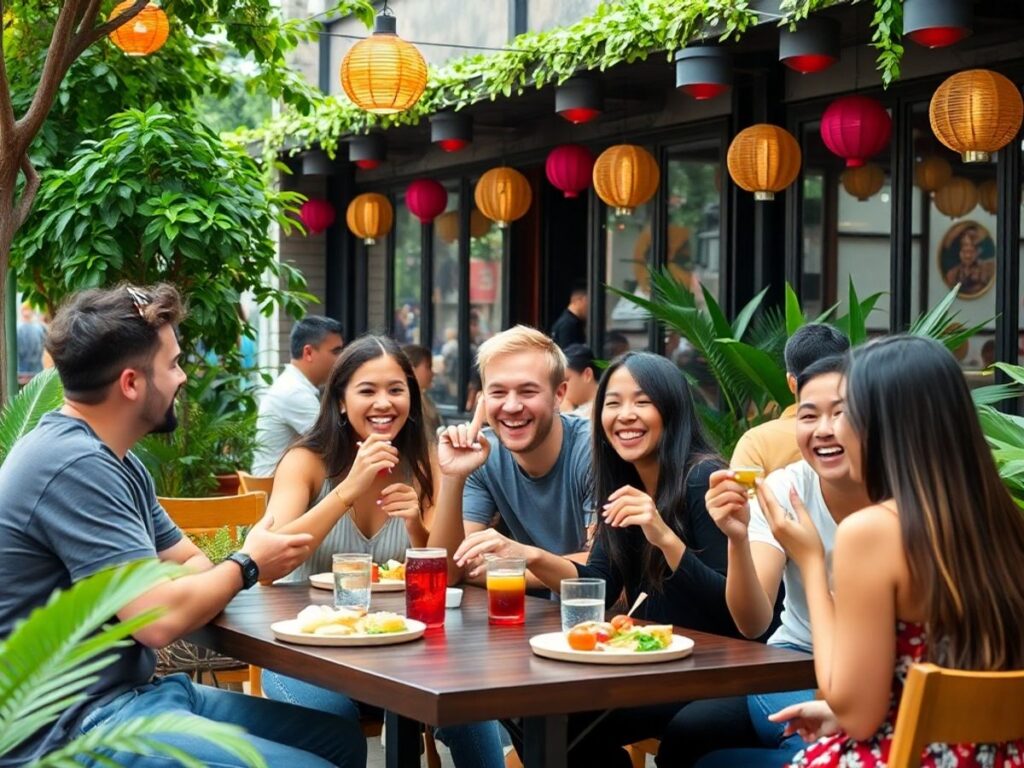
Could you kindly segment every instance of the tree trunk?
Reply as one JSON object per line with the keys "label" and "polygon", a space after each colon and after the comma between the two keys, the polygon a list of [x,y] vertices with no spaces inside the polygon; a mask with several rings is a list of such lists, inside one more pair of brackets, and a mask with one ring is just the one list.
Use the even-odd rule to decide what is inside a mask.
{"label": "tree trunk", "polygon": [[[17,175],[17,164],[13,174],[8,173],[0,176],[0,190],[4,190],[0,197],[0,340],[3,344],[3,352],[0,356],[0,405],[6,404],[15,392],[10,389],[10,368],[14,350],[7,347],[7,335],[8,313],[5,305],[8,299],[8,279],[12,276],[10,270],[10,252],[16,225],[12,195]],[[7,153],[8,147],[3,147],[0,152]]]}

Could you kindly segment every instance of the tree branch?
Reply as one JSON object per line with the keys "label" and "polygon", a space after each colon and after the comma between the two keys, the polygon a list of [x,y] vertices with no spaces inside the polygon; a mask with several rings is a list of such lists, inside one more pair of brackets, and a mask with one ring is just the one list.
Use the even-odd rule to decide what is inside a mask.
{"label": "tree branch", "polygon": [[139,14],[144,7],[148,4],[149,0],[137,0],[131,7],[114,18],[96,27],[91,27],[99,7],[99,0],[89,0],[90,5],[86,12],[86,17],[90,18],[89,27],[86,27],[85,21],[80,25],[79,30],[72,41],[70,52],[73,60],[92,44],[129,21]]}
{"label": "tree branch", "polygon": [[[2,30],[0,30],[0,145],[8,146],[14,132],[15,123],[10,89],[6,67]],[[0,18],[2,18],[4,10],[4,3],[0,0]]]}
{"label": "tree branch", "polygon": [[74,49],[74,45],[78,38],[84,33],[92,29],[101,4],[99,0],[89,0],[88,4],[84,11],[83,15],[77,26],[75,37],[72,43],[72,50]]}
{"label": "tree branch", "polygon": [[15,125],[18,153],[24,153],[39,131],[48,113],[65,74],[73,60],[67,56],[73,28],[83,0],[66,0],[55,24],[39,84],[28,109],[25,114]]}
{"label": "tree branch", "polygon": [[40,186],[40,178],[26,151],[22,156],[20,163],[21,170],[25,177],[25,185],[14,212],[15,232],[23,225],[29,214]]}

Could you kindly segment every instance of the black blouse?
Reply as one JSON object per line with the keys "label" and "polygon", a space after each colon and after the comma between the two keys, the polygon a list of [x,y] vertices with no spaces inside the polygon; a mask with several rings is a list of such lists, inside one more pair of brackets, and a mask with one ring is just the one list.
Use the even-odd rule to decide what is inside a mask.
{"label": "black blouse", "polygon": [[710,474],[722,466],[712,461],[703,461],[693,468],[687,482],[686,507],[683,511],[683,528],[686,535],[684,553],[677,569],[662,582],[661,591],[655,591],[645,580],[642,571],[644,548],[651,547],[639,526],[611,530],[613,536],[624,537],[629,558],[627,573],[621,573],[612,563],[599,535],[595,541],[587,565],[575,564],[579,577],[600,578],[606,580],[606,605],[610,607],[617,602],[624,588],[630,606],[642,590],[648,593],[647,599],[633,616],[660,623],[670,624],[721,635],[740,637],[727,607],[725,593],[727,558],[727,539],[708,514],[705,503]]}

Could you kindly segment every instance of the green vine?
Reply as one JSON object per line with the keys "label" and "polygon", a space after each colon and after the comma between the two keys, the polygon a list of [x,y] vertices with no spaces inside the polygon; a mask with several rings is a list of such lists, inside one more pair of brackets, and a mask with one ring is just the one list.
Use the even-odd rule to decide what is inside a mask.
{"label": "green vine", "polygon": [[[270,167],[282,151],[291,154],[319,144],[331,157],[343,136],[399,125],[413,125],[444,108],[458,110],[476,102],[523,93],[527,88],[540,88],[551,83],[561,83],[579,71],[604,70],[619,64],[642,60],[659,51],[671,54],[689,41],[705,36],[710,28],[721,41],[737,39],[758,22],[758,14],[747,0],[621,0],[601,3],[592,14],[569,26],[517,36],[504,51],[459,57],[438,68],[431,68],[424,96],[411,109],[397,115],[380,117],[364,112],[343,97],[325,96],[315,101],[304,115],[290,107],[259,129],[238,136],[244,142],[262,142],[264,160]],[[874,0],[872,45],[879,51],[877,63],[886,87],[898,77],[903,48],[899,41],[902,24],[902,0]],[[817,9],[858,0],[782,0],[780,7],[784,16],[778,24],[793,24]],[[359,18],[369,20],[364,11]]]}

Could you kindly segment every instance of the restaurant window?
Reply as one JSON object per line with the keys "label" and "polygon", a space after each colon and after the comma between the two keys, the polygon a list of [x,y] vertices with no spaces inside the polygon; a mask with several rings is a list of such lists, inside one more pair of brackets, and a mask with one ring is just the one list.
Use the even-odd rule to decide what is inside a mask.
{"label": "restaurant window", "polygon": [[[387,297],[388,270],[387,266],[388,252],[388,239],[390,235],[378,237],[373,245],[364,245],[367,263],[367,288],[369,297]],[[369,300],[367,304],[367,328],[370,333],[383,334],[388,329],[387,306],[388,302],[381,300]]]}
{"label": "restaurant window", "polygon": [[461,374],[458,335],[458,308],[460,285],[460,275],[458,259],[459,223],[459,195],[456,187],[448,187],[448,207],[434,222],[432,289],[433,295],[433,336],[430,345],[434,358],[434,380],[431,395],[437,405],[462,406],[458,401],[458,388]]}
{"label": "restaurant window", "polygon": [[395,246],[392,274],[393,289],[392,300],[393,315],[392,322],[392,336],[399,344],[420,343],[421,335],[421,272],[422,256],[421,223],[405,206],[405,193],[396,196],[394,232]]}
{"label": "restaurant window", "polygon": [[[628,215],[618,214],[613,207],[605,207],[605,231],[604,278],[606,284],[644,299],[650,299],[649,267],[653,262],[652,238],[651,234],[653,206],[650,202],[636,208]],[[608,291],[605,304],[604,350],[595,350],[595,355],[608,360],[628,350],[644,350],[649,349],[651,320],[647,311],[623,297]]]}

